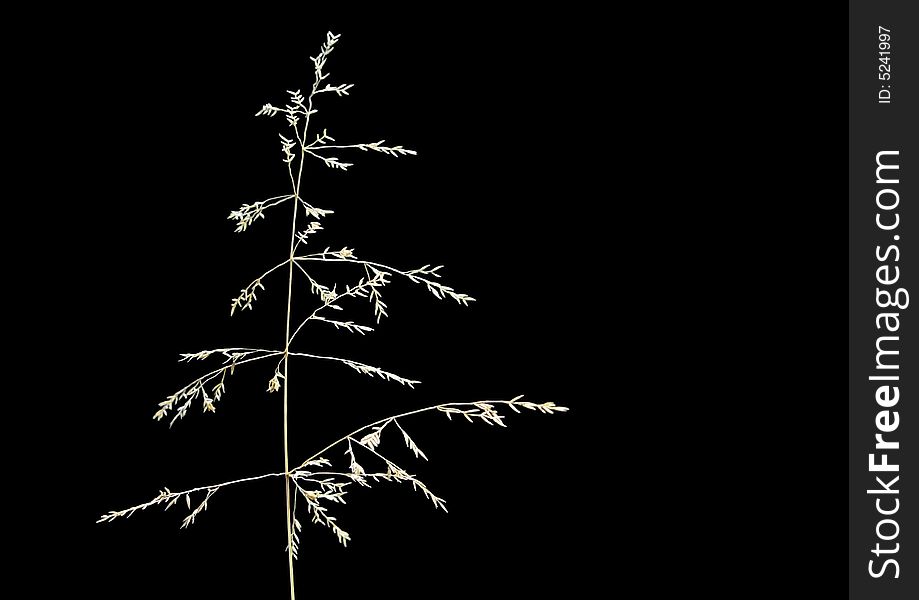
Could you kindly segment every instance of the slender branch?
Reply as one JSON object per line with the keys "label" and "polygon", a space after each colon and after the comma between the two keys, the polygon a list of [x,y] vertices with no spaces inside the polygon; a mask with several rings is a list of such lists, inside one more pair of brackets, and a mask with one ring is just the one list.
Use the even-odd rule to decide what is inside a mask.
{"label": "slender branch", "polygon": [[296,265],[307,278],[312,286],[316,288],[323,289],[325,286],[320,285],[305,269],[305,268],[296,261],[294,261]]}
{"label": "slender branch", "polygon": [[366,145],[364,144],[338,145],[317,145],[315,141],[306,147],[313,150],[334,149],[359,149]]}
{"label": "slender branch", "polygon": [[349,441],[353,441],[361,447],[375,455],[386,463],[388,466],[403,472],[407,473],[407,470],[401,467],[394,462],[384,456],[368,444],[364,444],[356,440],[352,437],[348,437]]}
{"label": "slender branch", "polygon": [[180,362],[190,362],[193,360],[204,360],[215,354],[222,354],[226,359],[225,363],[232,361],[235,358],[241,358],[247,355],[261,352],[279,354],[283,351],[267,349],[238,347],[231,348],[222,348],[205,350],[194,353],[184,353],[180,355]]}
{"label": "slender branch", "polygon": [[288,194],[267,199],[268,200],[264,201],[269,203],[262,205],[262,210],[277,206],[293,198],[294,196]]}
{"label": "slender branch", "polygon": [[217,484],[205,486],[201,486],[177,492],[171,492],[167,487],[153,500],[119,511],[111,511],[103,515],[96,521],[97,523],[111,521],[120,517],[129,517],[135,512],[171,500],[176,499],[184,495],[206,490],[214,490],[242,483],[273,477],[286,476],[285,472],[279,473],[271,473],[255,476],[237,479]]}
{"label": "slender branch", "polygon": [[402,148],[401,146],[388,147],[380,146],[381,142],[343,145],[318,145],[313,141],[307,148],[314,150],[337,149],[348,149],[373,150],[392,155],[398,154],[417,155],[416,151]]}
{"label": "slender branch", "polygon": [[337,329],[342,328],[352,332],[356,332],[362,334],[373,330],[373,327],[357,324],[352,321],[340,321],[326,318],[322,316],[317,315],[311,318],[315,321],[328,323],[332,325]]}
{"label": "slender branch", "polygon": [[464,293],[458,293],[450,287],[423,276],[425,274],[437,276],[436,270],[440,268],[425,270],[428,266],[409,271],[405,271],[380,263],[358,259],[348,256],[342,256],[340,251],[335,252],[326,251],[318,253],[298,256],[294,260],[301,261],[334,262],[355,263],[381,271],[403,276],[414,283],[424,283],[428,290],[439,299],[449,296],[461,304],[466,305],[476,299]]}
{"label": "slender branch", "polygon": [[342,262],[353,263],[373,267],[409,278],[414,277],[418,279],[423,279],[411,273],[380,263],[353,258],[346,258],[339,256],[337,252],[321,252],[307,255],[296,256],[295,261]]}
{"label": "slender branch", "polygon": [[283,266],[288,264],[289,259],[281,262],[276,265],[268,270],[257,278],[255,279],[258,280],[262,279],[277,269]]}
{"label": "slender branch", "polygon": [[279,268],[288,264],[289,260],[288,259],[281,262],[269,269],[259,276],[251,281],[244,289],[243,287],[243,292],[251,289],[258,284],[267,276]]}
{"label": "slender branch", "polygon": [[234,369],[239,366],[274,356],[283,354],[283,352],[277,351],[269,351],[268,353],[258,356],[239,361],[239,362],[227,364],[206,374],[203,376],[196,379],[181,389],[184,390],[198,382],[205,384],[225,370]]}
{"label": "slender branch", "polygon": [[353,163],[347,163],[339,161],[336,157],[324,157],[304,147],[304,153],[312,156],[324,162],[329,168],[337,168],[343,170],[347,170],[348,167],[353,166]]}
{"label": "slender branch", "polygon": [[417,380],[411,380],[373,366],[348,359],[338,357],[312,354],[299,352],[288,352],[288,356],[293,356],[333,361],[342,363],[361,373],[369,375],[376,375],[388,381],[394,381],[407,386],[412,387],[421,382]]}
{"label": "slender branch", "polygon": [[471,402],[455,402],[438,404],[386,417],[360,427],[333,442],[304,460],[295,470],[303,468],[329,450],[355,436],[363,431],[391,420],[396,420],[431,411],[462,407],[474,407],[485,404],[498,404],[510,406],[515,412],[519,412],[517,406],[533,410],[538,410],[546,414],[554,412],[566,412],[569,408],[562,406],[558,406],[551,402],[539,404],[521,401],[522,396],[518,396],[511,400],[505,401]]}
{"label": "slender branch", "polygon": [[236,233],[244,231],[258,219],[264,218],[264,211],[272,207],[276,206],[293,198],[293,195],[283,195],[269,198],[265,200],[255,202],[251,204],[243,204],[239,209],[232,211],[227,218],[236,221]]}
{"label": "slender branch", "polygon": [[225,376],[227,371],[233,372],[236,367],[273,356],[281,355],[283,352],[271,351],[261,355],[226,364],[190,382],[159,404],[159,409],[154,415],[154,420],[160,420],[168,414],[169,410],[173,409],[179,400],[187,400],[184,404],[178,407],[176,414],[171,421],[170,426],[178,419],[183,417],[191,403],[199,394],[204,394],[205,409],[215,410],[208,397],[204,386],[219,375]]}
{"label": "slender branch", "polygon": [[[353,473],[336,471],[319,471],[315,472],[295,470],[291,473],[291,478],[300,480],[322,482],[313,478],[318,477],[334,477],[336,476],[348,479],[353,483]],[[383,477],[387,475],[387,473],[381,472],[376,472],[374,473],[365,473],[365,477]]]}
{"label": "slender branch", "polygon": [[[361,296],[361,292],[380,283],[378,279],[370,279],[360,284],[349,289],[345,292],[329,298],[321,305],[314,310],[310,315],[301,322],[291,337],[291,342],[305,325],[310,321],[318,318],[318,312],[331,306],[338,300],[345,297],[352,297]],[[303,271],[310,280],[313,285],[317,285],[305,270],[301,267]]]}

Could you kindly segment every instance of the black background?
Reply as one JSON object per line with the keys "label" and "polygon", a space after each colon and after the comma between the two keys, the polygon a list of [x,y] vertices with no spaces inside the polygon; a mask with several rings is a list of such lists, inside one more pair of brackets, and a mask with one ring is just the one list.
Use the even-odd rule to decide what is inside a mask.
{"label": "black background", "polygon": [[[89,43],[92,68],[81,79],[86,104],[98,114],[76,126],[92,141],[81,178],[107,208],[83,235],[88,267],[81,275],[91,317],[76,325],[98,365],[83,372],[71,385],[93,392],[89,456],[94,513],[146,500],[164,485],[174,490],[282,469],[281,395],[264,393],[271,367],[239,370],[215,416],[194,413],[171,429],[150,419],[156,403],[204,368],[174,364],[178,352],[217,346],[282,346],[286,273],[268,280],[255,310],[229,319],[229,301],[244,284],[286,256],[290,211],[277,209],[245,235],[235,234],[225,214],[245,202],[286,192],[288,184],[277,135],[287,124],[253,117],[263,102],[285,103],[287,89],[308,89],[313,77],[310,62],[329,29],[343,35],[327,66],[332,82],[357,84],[348,98],[318,96],[314,124],[344,143],[384,139],[418,150],[418,158],[396,159],[359,152],[341,159],[357,163],[347,174],[309,163],[304,176],[307,201],[336,211],[312,245],[356,248],[358,256],[396,265],[446,264],[446,281],[480,300],[468,309],[430,297],[424,290],[398,281],[385,296],[391,316],[366,338],[320,329],[304,332],[302,351],[350,356],[423,381],[414,391],[366,378],[333,364],[292,364],[290,424],[293,462],[367,421],[438,402],[527,397],[571,406],[572,413],[552,418],[521,414],[505,432],[430,416],[404,423],[432,462],[410,467],[448,501],[449,517],[406,489],[359,490],[337,514],[354,542],[345,550],[321,527],[307,525],[296,570],[303,593],[401,588],[414,595],[430,578],[473,590],[494,577],[502,589],[533,590],[552,584],[580,590],[593,561],[584,547],[600,526],[595,515],[610,497],[595,486],[616,480],[616,461],[601,450],[624,426],[612,421],[586,429],[597,406],[620,399],[586,381],[617,376],[610,359],[609,315],[589,309],[615,294],[616,264],[601,265],[603,246],[624,224],[584,221],[611,200],[612,176],[604,188],[578,183],[577,173],[611,168],[607,159],[592,152],[609,133],[584,114],[597,103],[598,83],[576,58],[593,54],[592,44],[566,31],[537,31],[504,35],[498,25],[469,31],[319,18],[274,23],[270,29],[202,28],[201,24],[108,34]],[[142,580],[147,594],[238,594],[240,589],[257,590],[259,597],[281,597],[287,587],[283,482],[270,480],[219,492],[192,530],[178,531],[181,515],[150,510],[125,522],[93,526],[93,565],[86,586],[103,597],[120,597]],[[320,270],[323,277],[342,286],[363,274],[346,268]],[[302,316],[316,302],[300,279],[293,309]],[[372,324],[371,305],[357,301],[350,318]],[[386,443],[407,465],[413,462],[397,435]]]}
{"label": "black background", "polygon": [[402,159],[359,153],[347,174],[310,164],[306,188],[317,205],[336,210],[316,244],[355,247],[359,256],[400,265],[444,263],[447,282],[480,299],[466,310],[399,283],[387,295],[392,317],[366,339],[314,329],[308,348],[344,354],[424,381],[414,392],[326,365],[296,364],[291,381],[292,455],[301,457],[366,421],[433,402],[515,396],[569,405],[572,412],[554,417],[516,416],[505,430],[420,418],[410,431],[432,460],[414,469],[449,502],[447,516],[400,488],[361,492],[339,514],[355,540],[344,550],[325,529],[306,526],[297,571],[300,590],[400,590],[411,596],[496,588],[505,593],[560,592],[572,598],[636,588],[651,596],[664,587],[731,593],[747,588],[803,591],[842,587],[844,512],[844,314],[845,16],[782,10],[727,14],[698,8],[603,15],[572,5],[546,12],[488,8],[325,13],[278,9],[239,14],[140,13],[131,15],[55,14],[54,31],[39,19],[29,45],[46,57],[24,71],[30,111],[9,112],[30,130],[15,160],[30,186],[41,190],[36,232],[9,254],[38,256],[23,296],[40,326],[23,344],[38,356],[51,338],[61,349],[23,375],[29,439],[13,451],[28,455],[29,497],[16,515],[40,520],[44,534],[27,536],[22,564],[43,568],[52,552],[60,572],[31,581],[112,598],[176,595],[283,597],[287,587],[282,484],[273,480],[221,491],[193,529],[179,532],[180,514],[153,511],[105,526],[92,523],[101,512],[147,500],[165,485],[174,490],[282,468],[280,396],[263,393],[271,371],[239,371],[216,415],[191,414],[172,429],[150,419],[158,401],[199,372],[175,361],[179,352],[226,345],[281,343],[284,277],[268,282],[255,311],[229,319],[229,301],[252,277],[285,257],[286,217],[280,210],[245,235],[234,234],[225,215],[240,204],[286,191],[275,122],[254,118],[257,107],[311,81],[308,61],[329,29],[344,36],[330,60],[331,81],[356,83],[350,98],[322,98],[317,124],[345,142],[386,139],[418,150],[420,156]]}

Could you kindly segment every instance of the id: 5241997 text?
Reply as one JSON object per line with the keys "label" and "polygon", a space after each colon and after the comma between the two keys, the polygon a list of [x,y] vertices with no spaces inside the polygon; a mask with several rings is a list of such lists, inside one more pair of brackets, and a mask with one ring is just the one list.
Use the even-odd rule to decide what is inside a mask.
{"label": "id: 5241997 text", "polygon": [[891,70],[891,31],[887,28],[880,26],[878,28],[878,78],[880,82],[880,88],[878,94],[878,104],[890,104],[892,95]]}

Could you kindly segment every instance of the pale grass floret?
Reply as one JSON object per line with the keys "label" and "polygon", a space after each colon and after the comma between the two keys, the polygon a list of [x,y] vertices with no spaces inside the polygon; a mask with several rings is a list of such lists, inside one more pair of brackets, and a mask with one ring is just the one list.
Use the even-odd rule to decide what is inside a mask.
{"label": "pale grass floret", "polygon": [[[436,298],[453,300],[464,307],[476,299],[439,281],[442,267],[427,264],[410,270],[358,258],[352,247],[303,254],[301,247],[308,245],[324,229],[321,220],[334,213],[305,201],[301,187],[305,162],[316,159],[332,169],[346,170],[355,164],[343,161],[336,155],[352,150],[380,153],[392,157],[412,156],[417,153],[400,145],[387,145],[385,140],[366,143],[340,144],[324,129],[308,141],[310,119],[318,113],[313,100],[322,93],[333,93],[339,97],[348,95],[354,84],[325,84],[328,74],[323,70],[340,37],[329,32],[317,56],[312,59],[314,80],[307,95],[300,90],[288,91],[288,100],[282,108],[267,102],[255,115],[273,117],[283,114],[289,130],[280,134],[282,160],[289,176],[290,192],[246,204],[228,214],[238,233],[247,231],[271,209],[290,203],[291,223],[287,258],[249,282],[231,302],[230,314],[253,309],[258,293],[268,293],[267,279],[286,268],[288,275],[284,346],[277,348],[229,347],[182,354],[179,361],[191,363],[220,358],[221,365],[196,378],[160,403],[154,419],[170,418],[170,426],[187,415],[194,402],[199,400],[202,412],[213,412],[227,390],[227,379],[240,367],[273,358],[278,359],[267,385],[268,393],[283,392],[284,470],[173,492],[167,487],[148,502],[102,515],[97,522],[109,522],[161,504],[167,510],[183,500],[188,512],[180,527],[189,527],[207,509],[210,498],[222,488],[283,476],[286,492],[287,549],[291,597],[295,599],[293,561],[298,555],[302,525],[296,514],[300,498],[313,523],[328,528],[344,546],[352,537],[337,521],[332,506],[345,503],[350,486],[371,487],[379,482],[408,483],[436,507],[447,511],[445,500],[431,491],[424,482],[381,452],[392,429],[417,459],[429,460],[400,422],[429,411],[503,427],[505,417],[497,409],[503,406],[520,413],[521,409],[550,414],[569,410],[552,402],[534,403],[517,398],[485,402],[448,402],[393,415],[361,427],[335,441],[291,468],[289,449],[288,414],[291,357],[342,364],[361,374],[412,387],[420,382],[353,359],[295,350],[292,344],[309,323],[319,323],[359,336],[374,331],[373,327],[342,317],[351,298],[369,301],[377,324],[389,314],[382,290],[398,278],[423,287]],[[356,272],[351,283],[343,286],[323,284],[311,271],[317,263],[346,266]],[[295,283],[298,288],[302,277],[319,304],[306,316],[296,320],[291,309]],[[335,448],[342,448],[347,461],[329,458]],[[311,219],[303,229],[297,229],[298,216]]]}

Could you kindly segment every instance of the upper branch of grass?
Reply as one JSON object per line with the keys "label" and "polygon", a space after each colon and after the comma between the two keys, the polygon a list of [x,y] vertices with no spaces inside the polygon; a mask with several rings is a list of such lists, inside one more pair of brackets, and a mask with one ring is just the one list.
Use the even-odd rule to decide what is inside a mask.
{"label": "upper branch of grass", "polygon": [[[159,403],[160,408],[155,414],[153,418],[159,420],[166,416],[170,410],[177,410],[170,423],[170,428],[177,419],[183,418],[194,399],[201,397],[204,411],[215,412],[216,408],[214,403],[220,400],[225,389],[225,379],[227,374],[233,375],[236,367],[264,359],[272,356],[283,355],[281,351],[257,349],[221,349],[190,354],[183,354],[180,360],[189,361],[196,359],[203,360],[215,352],[222,352],[228,359],[227,363],[192,381],[170,396],[164,401]],[[219,376],[220,380],[211,390],[213,397],[209,395],[206,386]],[[184,400],[184,404],[176,405]]]}
{"label": "upper branch of grass", "polygon": [[264,211],[275,206],[277,206],[294,197],[292,194],[287,194],[270,198],[250,204],[243,204],[239,209],[232,211],[227,218],[236,221],[236,232],[243,232],[257,220],[264,217]]}
{"label": "upper branch of grass", "polygon": [[[381,140],[377,142],[345,145],[330,145],[318,143],[318,139],[305,147],[313,151],[333,149],[358,149],[364,151],[374,151],[383,153],[392,156],[417,155],[416,151],[398,146],[384,146],[385,140]],[[333,138],[326,136],[326,139],[334,141]]]}
{"label": "upper branch of grass", "polygon": [[290,260],[289,258],[269,269],[253,280],[245,287],[241,290],[239,295],[231,301],[231,317],[237,309],[243,310],[247,309],[251,310],[253,301],[256,300],[256,293],[259,289],[264,290],[265,288],[261,280],[278,269],[289,264]]}
{"label": "upper branch of grass", "polygon": [[385,273],[377,272],[374,277],[360,280],[357,285],[347,288],[343,293],[338,293],[335,289],[331,289],[315,281],[299,263],[295,263],[300,268],[310,281],[312,288],[319,293],[322,304],[316,308],[313,312],[302,321],[291,336],[291,343],[303,327],[311,320],[318,320],[325,321],[352,331],[363,333],[373,329],[366,326],[356,325],[350,322],[344,322],[327,319],[319,315],[320,311],[330,308],[337,310],[343,309],[336,303],[346,297],[370,297],[377,288],[384,286],[387,282],[385,278]]}
{"label": "upper branch of grass", "polygon": [[[362,265],[374,273],[385,272],[404,277],[412,282],[425,285],[429,292],[439,299],[450,297],[460,304],[466,305],[476,299],[466,294],[457,292],[451,287],[434,280],[440,277],[439,271],[443,266],[430,267],[430,265],[425,265],[419,268],[406,271],[380,263],[358,259],[353,255],[353,251],[347,248],[337,251],[326,251],[305,255],[301,255],[293,258],[297,261],[340,262]],[[378,321],[381,316],[378,313]]]}
{"label": "upper branch of grass", "polygon": [[381,369],[377,367],[369,365],[348,359],[332,356],[328,356],[297,352],[288,352],[289,356],[309,358],[339,362],[348,366],[362,374],[373,376],[375,375],[387,381],[394,381],[412,388],[413,386],[422,382],[416,380],[412,380]]}

